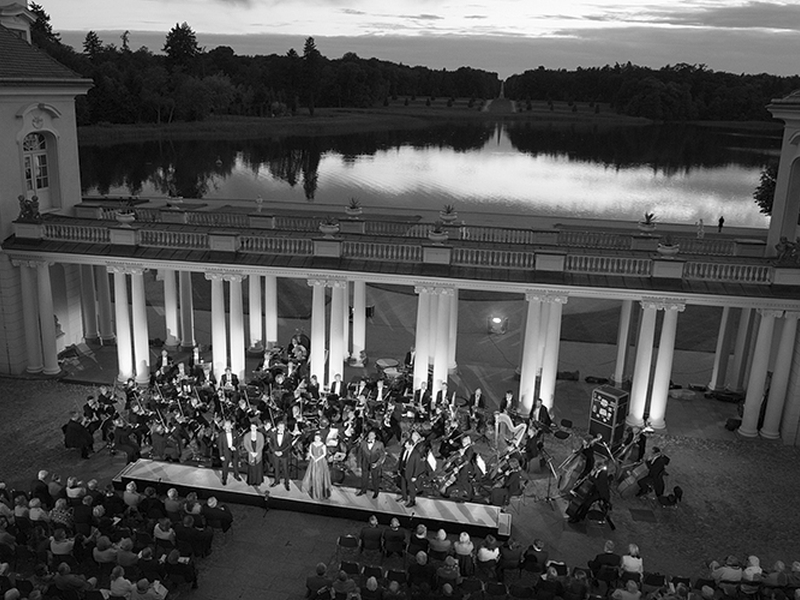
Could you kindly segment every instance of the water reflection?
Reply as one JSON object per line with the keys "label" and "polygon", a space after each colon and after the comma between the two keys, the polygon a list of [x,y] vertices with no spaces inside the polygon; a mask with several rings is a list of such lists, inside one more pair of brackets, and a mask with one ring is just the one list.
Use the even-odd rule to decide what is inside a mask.
{"label": "water reflection", "polygon": [[646,210],[655,210],[663,220],[688,222],[703,218],[709,223],[723,213],[728,224],[764,227],[766,222],[751,198],[762,165],[780,148],[780,135],[680,126],[610,127],[524,124],[502,125],[471,123],[425,129],[311,137],[290,137],[265,140],[164,141],[80,147],[82,188],[88,194],[163,195],[212,198],[263,198],[291,202],[315,202],[341,206],[353,195],[367,206],[394,206],[414,209],[437,208],[455,202],[461,210],[486,214],[563,215],[633,220]]}

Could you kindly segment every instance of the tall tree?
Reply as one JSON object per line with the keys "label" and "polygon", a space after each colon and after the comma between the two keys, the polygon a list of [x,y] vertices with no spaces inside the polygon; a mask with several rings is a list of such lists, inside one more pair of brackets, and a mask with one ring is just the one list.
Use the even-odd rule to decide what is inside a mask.
{"label": "tall tree", "polygon": [[95,59],[102,49],[102,42],[96,32],[90,30],[86,35],[83,44],[83,53],[93,60]]}
{"label": "tall tree", "polygon": [[322,67],[323,57],[316,47],[314,37],[310,37],[305,40],[303,56],[303,67],[302,71],[303,77],[303,90],[307,108],[310,116],[314,117],[316,100],[321,84],[320,79]]}
{"label": "tall tree", "polygon": [[54,31],[50,22],[50,16],[41,5],[34,2],[29,5],[29,10],[36,16],[36,20],[31,26],[31,34],[33,43],[40,47],[45,48],[52,45],[61,45],[60,35]]}
{"label": "tall tree", "polygon": [[753,197],[758,206],[761,213],[770,215],[772,210],[776,185],[778,170],[778,163],[771,163],[763,168],[760,175],[760,180],[759,184],[753,193]]}
{"label": "tall tree", "polygon": [[163,50],[167,56],[167,62],[171,68],[181,68],[190,71],[194,64],[196,59],[200,52],[195,33],[185,21],[184,23],[175,25],[167,34],[165,43]]}

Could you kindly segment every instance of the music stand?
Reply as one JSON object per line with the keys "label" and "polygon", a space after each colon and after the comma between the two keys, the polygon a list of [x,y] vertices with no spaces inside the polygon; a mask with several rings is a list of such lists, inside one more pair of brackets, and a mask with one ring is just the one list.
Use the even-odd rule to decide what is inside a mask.
{"label": "music stand", "polygon": [[547,488],[545,497],[537,500],[538,501],[540,500],[545,502],[550,506],[551,510],[555,510],[553,502],[561,495],[555,497],[551,496],[552,485],[553,479],[557,476],[552,463],[553,459],[551,455],[543,448],[541,451],[545,459],[548,469],[548,473]]}

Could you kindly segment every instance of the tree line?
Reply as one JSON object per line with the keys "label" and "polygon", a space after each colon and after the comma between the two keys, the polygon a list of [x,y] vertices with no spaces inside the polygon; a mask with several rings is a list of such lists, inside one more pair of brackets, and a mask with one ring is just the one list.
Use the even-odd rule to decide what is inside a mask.
{"label": "tree line", "polygon": [[[61,42],[42,6],[34,3],[29,8],[38,16],[32,28],[33,43],[78,73],[94,81],[94,87],[77,104],[79,124],[161,122],[201,120],[212,114],[267,116],[294,114],[303,109],[313,116],[318,107],[375,107],[398,101],[469,98],[471,103],[498,96],[502,84],[497,73],[464,67],[454,70],[415,67],[347,53],[337,60],[322,56],[312,37],[306,39],[301,54],[291,48],[284,54],[243,56],[224,45],[206,51],[199,46],[195,33],[187,23],[177,24],[167,33],[161,54],[144,47],[134,50],[129,47],[127,32],[121,36],[121,46],[102,41],[95,32],[88,32],[80,52]],[[710,120],[768,120],[765,104],[800,87],[800,76],[740,75],[710,70],[704,65],[681,64],[655,69],[630,64],[556,71],[542,66],[506,79],[504,95],[530,110],[533,101],[601,104],[610,105],[617,113],[663,121]]]}

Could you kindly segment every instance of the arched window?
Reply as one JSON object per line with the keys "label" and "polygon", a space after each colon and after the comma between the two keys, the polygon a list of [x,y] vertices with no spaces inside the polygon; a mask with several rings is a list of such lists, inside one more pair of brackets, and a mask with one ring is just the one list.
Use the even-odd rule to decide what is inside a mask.
{"label": "arched window", "polygon": [[47,153],[47,145],[45,136],[40,133],[30,133],[24,138],[23,143],[24,164],[26,185],[26,190],[32,194],[40,195],[40,191],[48,190],[49,186],[49,175]]}

